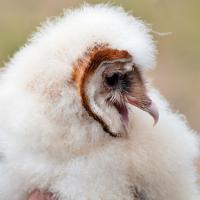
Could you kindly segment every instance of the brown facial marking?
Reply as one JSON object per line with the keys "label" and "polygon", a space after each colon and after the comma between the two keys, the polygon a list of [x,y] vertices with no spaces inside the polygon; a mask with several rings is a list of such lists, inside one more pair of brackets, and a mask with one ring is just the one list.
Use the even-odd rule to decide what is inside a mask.
{"label": "brown facial marking", "polygon": [[74,70],[72,74],[72,82],[74,82],[76,86],[79,91],[80,97],[81,95],[82,104],[90,116],[101,124],[102,128],[113,137],[117,137],[118,135],[117,133],[113,133],[110,129],[109,127],[100,116],[96,115],[90,107],[88,98],[85,92],[85,87],[87,80],[91,77],[94,72],[99,66],[103,61],[109,61],[121,59],[127,59],[131,58],[131,55],[126,51],[114,49],[109,48],[108,45],[96,45],[95,47],[91,48],[89,48],[87,52],[85,54],[82,59],[78,59],[74,66]]}
{"label": "brown facial marking", "polygon": [[134,69],[132,80],[133,81],[132,86],[134,86],[130,88],[130,92],[134,94],[134,97],[141,101],[145,100],[146,98],[146,89],[142,75],[142,74],[138,68],[138,67],[135,66]]}

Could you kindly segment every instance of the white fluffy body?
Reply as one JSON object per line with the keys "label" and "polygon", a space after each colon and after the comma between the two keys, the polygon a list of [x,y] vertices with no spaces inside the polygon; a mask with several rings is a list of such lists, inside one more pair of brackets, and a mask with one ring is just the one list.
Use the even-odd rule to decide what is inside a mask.
{"label": "white fluffy body", "polygon": [[[145,113],[133,107],[129,107],[130,122],[128,131],[129,138],[113,138],[103,131],[99,123],[90,118],[82,106],[78,92],[68,83],[73,69],[73,64],[79,57],[83,56],[87,48],[97,43],[105,43],[114,49],[127,50],[133,57],[135,62],[142,70],[154,65],[156,51],[148,29],[143,22],[126,13],[120,8],[104,5],[86,6],[73,11],[67,11],[63,16],[45,24],[17,54],[11,60],[1,74],[0,85],[0,200],[26,200],[29,192],[36,188],[53,192],[62,200],[137,200],[200,200],[199,188],[196,183],[197,179],[197,174],[194,164],[199,155],[198,137],[187,125],[183,117],[171,111],[168,104],[154,89],[149,89],[149,94],[159,108],[160,118],[158,124],[153,128],[152,119]],[[117,126],[118,120],[117,112],[108,117],[113,127]],[[139,197],[133,196],[135,190],[139,191]],[[91,89],[95,90],[95,84]]]}

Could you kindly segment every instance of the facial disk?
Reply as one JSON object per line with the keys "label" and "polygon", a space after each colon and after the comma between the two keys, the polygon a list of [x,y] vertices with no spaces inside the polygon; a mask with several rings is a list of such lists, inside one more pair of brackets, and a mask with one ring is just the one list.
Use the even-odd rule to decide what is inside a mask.
{"label": "facial disk", "polygon": [[139,69],[134,63],[133,57],[126,51],[102,47],[100,48],[95,48],[95,50],[86,55],[87,59],[81,61],[75,68],[73,75],[73,80],[76,82],[77,88],[81,97],[82,104],[90,116],[95,120],[100,123],[103,129],[112,136],[114,137],[126,134],[128,126],[129,118],[128,104],[136,107],[150,114],[153,118],[155,123],[157,122],[159,117],[157,109],[154,103],[148,96],[142,74]]}

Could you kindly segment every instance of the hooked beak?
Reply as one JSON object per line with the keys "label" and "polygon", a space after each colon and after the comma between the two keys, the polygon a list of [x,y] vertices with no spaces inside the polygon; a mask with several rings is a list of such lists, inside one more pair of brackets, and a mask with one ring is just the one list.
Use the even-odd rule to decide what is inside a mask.
{"label": "hooked beak", "polygon": [[[148,113],[153,117],[154,121],[154,127],[158,121],[159,117],[159,113],[157,107],[153,101],[150,98],[146,97],[145,100],[138,100],[135,98],[131,96],[127,96],[126,95],[125,102],[135,106],[144,111]],[[126,104],[124,103],[115,103],[115,106],[120,115],[121,120],[124,127],[127,128],[129,120],[128,114],[128,110]]]}
{"label": "hooked beak", "polygon": [[127,96],[127,102],[130,104],[135,106],[148,113],[153,117],[154,121],[154,127],[158,121],[159,117],[159,114],[158,109],[154,102],[150,99],[147,96],[145,100],[141,101],[140,101],[133,97],[129,96]]}

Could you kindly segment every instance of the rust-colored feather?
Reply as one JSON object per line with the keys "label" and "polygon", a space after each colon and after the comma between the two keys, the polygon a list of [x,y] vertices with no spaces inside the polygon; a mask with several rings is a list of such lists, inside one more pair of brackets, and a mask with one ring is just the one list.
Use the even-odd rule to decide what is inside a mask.
{"label": "rust-colored feather", "polygon": [[131,58],[131,56],[127,51],[114,49],[110,48],[106,44],[104,45],[96,45],[92,48],[89,48],[82,58],[79,58],[75,64],[74,65],[74,69],[72,75],[72,81],[76,86],[79,93],[81,97],[82,103],[83,106],[91,117],[100,123],[103,129],[112,136],[116,137],[118,134],[111,131],[109,127],[100,116],[99,116],[91,109],[87,95],[85,91],[85,85],[90,76],[91,76],[100,65],[103,61],[110,61],[120,59],[126,59]]}

